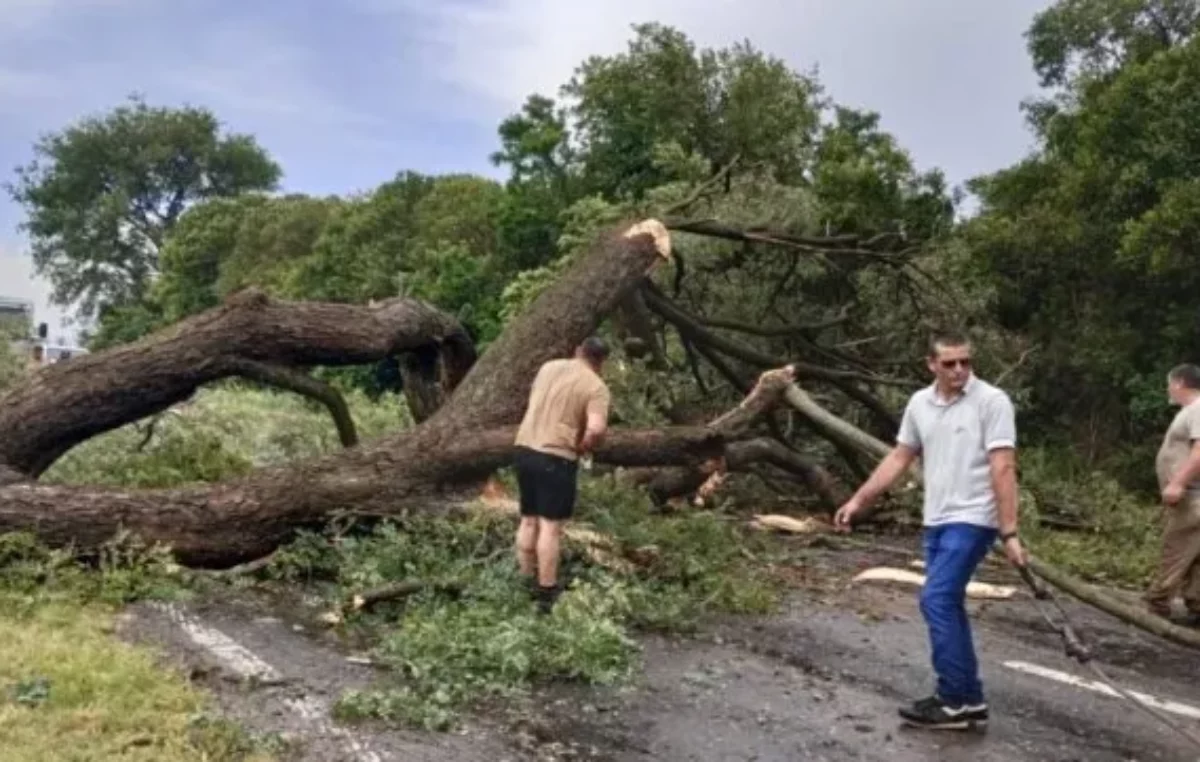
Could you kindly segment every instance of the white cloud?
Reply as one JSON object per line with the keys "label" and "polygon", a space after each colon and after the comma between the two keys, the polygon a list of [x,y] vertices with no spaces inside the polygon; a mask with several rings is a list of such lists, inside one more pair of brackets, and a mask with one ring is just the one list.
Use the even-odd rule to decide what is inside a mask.
{"label": "white cloud", "polygon": [[435,4],[414,0],[358,0],[360,10],[391,18],[407,30],[420,29],[427,43],[427,72],[464,91],[476,104],[480,118],[490,120],[515,109],[533,91],[553,96],[585,57],[620,52],[632,35],[630,24],[655,21],[681,29],[700,46],[723,46],[745,39],[803,72],[819,66],[821,80],[836,101],[881,112],[885,126],[895,132],[923,165],[942,165],[955,181],[1017,160],[1029,142],[1017,105],[1035,86],[1022,35],[1033,17],[1049,0],[1005,0],[1001,2],[964,2],[960,0],[790,0],[509,0],[491,0],[485,5],[448,0]]}

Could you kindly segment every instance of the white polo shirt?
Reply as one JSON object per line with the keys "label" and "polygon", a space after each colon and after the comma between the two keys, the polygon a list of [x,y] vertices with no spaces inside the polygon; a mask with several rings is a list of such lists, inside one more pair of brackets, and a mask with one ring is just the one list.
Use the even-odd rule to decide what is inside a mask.
{"label": "white polo shirt", "polygon": [[992,449],[1016,447],[1015,410],[1008,395],[1003,390],[971,375],[960,396],[952,400],[941,399],[933,385],[915,393],[907,404],[897,437],[897,442],[918,451],[922,460],[924,484],[923,524],[928,527],[949,523],[966,523],[993,528],[998,527],[995,492],[992,483],[988,454]]}

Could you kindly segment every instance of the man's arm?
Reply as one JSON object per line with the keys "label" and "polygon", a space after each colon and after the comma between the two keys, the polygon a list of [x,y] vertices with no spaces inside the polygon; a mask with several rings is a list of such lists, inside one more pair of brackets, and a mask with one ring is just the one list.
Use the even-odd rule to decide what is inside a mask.
{"label": "man's arm", "polygon": [[1200,475],[1200,439],[1192,439],[1192,446],[1188,458],[1180,468],[1178,472],[1172,480],[1180,487],[1185,487],[1194,479]]}
{"label": "man's arm", "polygon": [[983,428],[984,444],[988,454],[991,481],[996,501],[998,530],[1004,545],[1005,554],[1014,565],[1023,566],[1026,562],[1025,551],[1017,535],[1019,526],[1018,489],[1016,475],[1016,440],[1015,411],[1008,394],[1000,394],[986,405],[983,412]]}
{"label": "man's arm", "polygon": [[607,432],[608,414],[610,403],[610,394],[607,387],[602,387],[589,398],[586,408],[586,421],[585,430],[580,442],[579,451],[581,455],[591,453]]}
{"label": "man's arm", "polygon": [[911,398],[902,417],[897,437],[897,444],[877,466],[869,477],[849,500],[839,508],[834,517],[835,528],[848,532],[853,518],[869,506],[907,471],[921,451],[921,439],[913,412],[913,402]]}
{"label": "man's arm", "polygon": [[848,502],[855,504],[855,511],[869,507],[877,498],[894,484],[910,467],[918,455],[918,451],[908,444],[901,443],[895,446],[874,470],[870,476],[860,487]]}
{"label": "man's arm", "polygon": [[989,450],[988,454],[992,484],[996,499],[999,531],[1002,537],[1018,532],[1018,493],[1016,477],[1016,465],[1015,450],[1009,446]]}

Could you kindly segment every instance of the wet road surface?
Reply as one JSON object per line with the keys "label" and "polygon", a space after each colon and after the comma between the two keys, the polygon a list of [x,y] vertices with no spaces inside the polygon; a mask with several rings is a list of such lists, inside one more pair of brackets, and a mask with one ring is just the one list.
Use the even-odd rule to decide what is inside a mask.
{"label": "wet road surface", "polygon": [[[1068,682],[1093,676],[1064,657],[1058,636],[1047,628],[1026,596],[970,605],[992,718],[986,733],[934,732],[903,728],[895,712],[899,705],[928,694],[932,684],[925,631],[916,606],[916,589],[848,582],[854,569],[844,556],[818,575],[835,582],[818,591],[798,589],[780,614],[760,621],[734,620],[712,623],[697,638],[645,638],[643,675],[635,684],[616,691],[561,685],[544,689],[521,706],[479,713],[461,733],[435,734],[370,727],[342,728],[328,719],[328,709],[345,688],[366,686],[376,675],[374,669],[347,661],[345,651],[246,600],[172,607],[140,605],[129,610],[123,630],[132,639],[157,644],[214,690],[222,710],[258,731],[283,733],[296,741],[294,760],[423,762],[584,759],[642,762],[649,760],[775,761],[792,760],[966,761],[1196,762],[1200,752],[1126,701]],[[1171,645],[1082,606],[1068,603],[1072,618],[1106,670],[1121,687],[1152,696],[1172,707],[1172,719],[1200,734],[1200,655]]]}

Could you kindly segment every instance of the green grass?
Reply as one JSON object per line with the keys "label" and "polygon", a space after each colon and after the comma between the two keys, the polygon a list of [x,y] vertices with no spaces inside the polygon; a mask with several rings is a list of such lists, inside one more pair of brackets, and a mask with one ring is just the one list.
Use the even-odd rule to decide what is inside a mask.
{"label": "green grass", "polygon": [[161,554],[126,544],[115,544],[104,551],[97,568],[86,568],[65,553],[46,550],[26,535],[0,534],[0,665],[0,761],[31,762],[110,760],[128,761],[267,762],[269,745],[251,738],[237,727],[210,715],[209,700],[180,674],[164,668],[156,654],[120,641],[113,635],[121,603],[138,598],[171,596],[182,592],[180,571]]}
{"label": "green grass", "polygon": [[58,601],[26,607],[16,614],[10,607],[0,622],[0,739],[0,760],[7,762],[99,761],[144,762],[266,762],[274,758],[238,728],[208,716],[208,701],[180,675],[162,668],[151,652],[121,643],[111,635],[115,610],[109,605]]}

